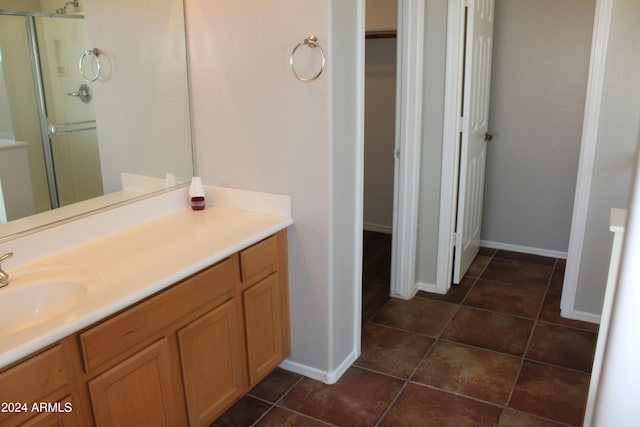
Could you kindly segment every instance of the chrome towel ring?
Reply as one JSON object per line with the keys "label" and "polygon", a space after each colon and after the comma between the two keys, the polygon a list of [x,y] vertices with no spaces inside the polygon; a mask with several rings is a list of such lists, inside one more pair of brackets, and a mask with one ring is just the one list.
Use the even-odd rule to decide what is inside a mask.
{"label": "chrome towel ring", "polygon": [[[295,77],[299,80],[303,82],[310,82],[315,80],[321,75],[324,70],[326,62],[326,58],[325,53],[321,46],[319,45],[317,37],[315,35],[311,35],[299,43],[294,47],[290,55],[290,67]],[[296,71],[294,63],[294,56],[296,52],[301,46],[307,46],[313,49],[317,47],[321,55],[322,60],[320,70],[314,76],[310,77],[306,77],[302,76]]]}
{"label": "chrome towel ring", "polygon": [[[79,61],[79,71],[82,78],[86,81],[90,83],[96,81],[100,76],[101,69],[101,65],[99,56],[99,52],[97,48],[93,48],[84,52],[81,57]],[[95,74],[91,77],[87,77],[84,72],[83,62],[87,56],[95,58],[96,69]]]}

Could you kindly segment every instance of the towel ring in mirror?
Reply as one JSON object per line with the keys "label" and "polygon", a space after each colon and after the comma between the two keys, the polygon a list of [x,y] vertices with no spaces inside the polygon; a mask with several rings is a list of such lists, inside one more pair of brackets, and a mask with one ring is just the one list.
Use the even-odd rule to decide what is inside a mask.
{"label": "towel ring in mirror", "polygon": [[[90,83],[96,81],[100,76],[101,66],[98,49],[94,48],[84,52],[81,57],[79,61],[79,71],[81,76],[85,81]],[[95,58],[96,69],[95,74],[91,77],[87,77],[84,72],[83,64],[86,57],[91,57]]]}

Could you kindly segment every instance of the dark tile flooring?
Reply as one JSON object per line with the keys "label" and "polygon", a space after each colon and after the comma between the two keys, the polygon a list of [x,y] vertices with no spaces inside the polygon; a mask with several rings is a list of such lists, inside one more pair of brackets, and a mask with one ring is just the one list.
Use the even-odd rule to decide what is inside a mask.
{"label": "dark tile flooring", "polygon": [[329,385],[282,370],[276,370],[213,424],[217,426],[503,426],[577,426],[582,424],[598,325],[563,319],[558,315],[564,262],[556,259],[495,250],[482,249],[462,283],[443,296],[422,292],[410,302],[390,298],[362,327],[362,355],[335,385]]}

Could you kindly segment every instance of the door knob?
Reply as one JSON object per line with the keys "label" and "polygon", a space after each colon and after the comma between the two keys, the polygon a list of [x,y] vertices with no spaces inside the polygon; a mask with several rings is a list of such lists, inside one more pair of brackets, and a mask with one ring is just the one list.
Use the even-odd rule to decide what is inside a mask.
{"label": "door knob", "polygon": [[493,135],[488,133],[489,132],[485,132],[484,141],[488,142],[492,140],[493,139]]}

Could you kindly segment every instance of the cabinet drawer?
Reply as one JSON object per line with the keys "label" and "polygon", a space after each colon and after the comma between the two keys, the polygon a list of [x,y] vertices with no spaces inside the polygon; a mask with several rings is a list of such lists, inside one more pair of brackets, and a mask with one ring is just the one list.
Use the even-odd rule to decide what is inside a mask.
{"label": "cabinet drawer", "polygon": [[41,400],[68,383],[67,374],[65,368],[65,359],[62,345],[59,344],[0,374],[0,402],[35,402]]}
{"label": "cabinet drawer", "polygon": [[234,296],[234,269],[232,259],[227,259],[189,278],[175,286],[141,303],[89,330],[80,334],[80,339],[85,370],[89,372],[117,356],[127,354],[134,351],[134,347],[144,345],[143,341],[151,337],[182,317],[209,303],[220,304]]}
{"label": "cabinet drawer", "polygon": [[267,276],[278,269],[278,245],[277,236],[274,235],[240,252],[241,278],[242,282],[247,282],[260,279]]}

